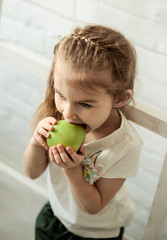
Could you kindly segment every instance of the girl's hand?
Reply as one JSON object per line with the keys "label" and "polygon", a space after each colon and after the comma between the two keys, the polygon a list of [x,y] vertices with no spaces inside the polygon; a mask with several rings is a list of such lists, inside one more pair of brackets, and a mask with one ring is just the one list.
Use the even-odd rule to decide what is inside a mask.
{"label": "girl's hand", "polygon": [[50,137],[50,133],[47,131],[53,131],[53,125],[57,123],[57,120],[55,118],[51,117],[46,117],[48,118],[45,118],[39,122],[36,128],[32,137],[32,141],[39,145],[40,145],[46,149],[47,150],[49,150],[49,148],[46,141],[47,138]]}
{"label": "girl's hand", "polygon": [[70,147],[66,147],[66,149],[60,144],[58,144],[57,147],[55,146],[50,147],[49,151],[50,159],[56,164],[60,167],[63,168],[73,168],[77,166],[84,160],[84,156],[86,155],[86,150],[84,146],[81,146],[78,153],[77,153]]}

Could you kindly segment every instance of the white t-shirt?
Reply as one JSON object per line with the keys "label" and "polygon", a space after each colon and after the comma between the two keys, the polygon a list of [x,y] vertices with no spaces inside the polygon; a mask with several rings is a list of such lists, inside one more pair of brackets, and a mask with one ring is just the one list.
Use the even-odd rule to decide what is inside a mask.
{"label": "white t-shirt", "polygon": [[[120,227],[129,225],[134,215],[134,206],[129,196],[125,183],[117,193],[103,209],[98,213],[94,215],[90,215],[82,210],[76,201],[72,193],[69,185],[60,167],[50,161],[50,164],[48,174],[48,187],[50,204],[54,213],[66,227],[71,232],[79,236],[90,238],[107,238],[114,237],[119,235]],[[100,167],[102,170],[102,178],[123,178],[136,177],[138,170],[138,164],[142,146],[142,142],[136,131],[121,112],[122,120],[120,128],[111,134],[105,137],[83,145],[87,148],[88,157],[91,157],[94,162],[96,167]]]}

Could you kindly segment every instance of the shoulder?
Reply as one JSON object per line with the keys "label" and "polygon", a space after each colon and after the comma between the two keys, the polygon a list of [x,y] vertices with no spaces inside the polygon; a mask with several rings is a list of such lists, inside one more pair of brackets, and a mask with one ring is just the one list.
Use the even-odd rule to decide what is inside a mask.
{"label": "shoulder", "polygon": [[125,117],[121,112],[121,119],[122,119],[120,128],[111,134],[103,138],[86,145],[88,152],[89,157],[93,156],[93,159],[95,159],[96,167],[100,166],[100,168],[103,168],[103,177],[107,177],[123,178],[137,176],[138,164],[143,143],[137,131],[132,125]]}
{"label": "shoulder", "polygon": [[110,160],[112,158],[119,159],[125,155],[134,148],[138,147],[142,149],[143,142],[139,134],[132,124],[126,118],[123,113],[119,111],[121,116],[121,123],[120,128],[117,129],[117,130],[110,134],[100,139],[91,142],[83,145],[86,147],[88,154],[89,157],[95,154],[100,152],[100,154],[98,154],[98,158],[103,157],[107,155]]}

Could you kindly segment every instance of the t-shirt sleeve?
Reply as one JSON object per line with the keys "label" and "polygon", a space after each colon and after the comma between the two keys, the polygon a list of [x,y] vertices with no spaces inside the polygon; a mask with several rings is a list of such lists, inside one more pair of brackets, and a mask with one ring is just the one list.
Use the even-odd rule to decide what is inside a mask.
{"label": "t-shirt sleeve", "polygon": [[142,147],[142,144],[138,144],[140,145],[135,146],[125,155],[121,158],[105,172],[102,174],[102,178],[125,178],[136,177],[138,173],[138,170],[140,155]]}

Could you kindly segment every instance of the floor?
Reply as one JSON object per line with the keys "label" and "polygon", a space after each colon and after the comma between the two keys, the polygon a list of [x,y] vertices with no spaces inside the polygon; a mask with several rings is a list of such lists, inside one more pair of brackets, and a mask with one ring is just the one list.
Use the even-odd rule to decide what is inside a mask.
{"label": "floor", "polygon": [[[34,226],[36,217],[39,212],[41,208],[47,201],[47,192],[44,186],[39,181],[35,182],[29,179],[25,175],[18,172],[0,161],[0,240],[34,240]],[[165,237],[161,239],[167,239]]]}
{"label": "floor", "polygon": [[[16,177],[12,176],[4,171],[0,170],[0,228],[0,240],[34,240],[34,225],[35,219],[43,204],[47,201],[46,197],[38,193],[32,188],[27,186],[27,182],[26,177],[20,178],[21,181],[18,180],[19,172]],[[34,189],[38,187],[35,185]]]}
{"label": "floor", "polygon": [[39,183],[35,183],[22,174],[19,173],[8,166],[1,162],[0,163],[0,222],[0,240],[34,240],[34,226],[36,217],[42,206],[46,203],[47,199],[47,193],[43,187]]}

